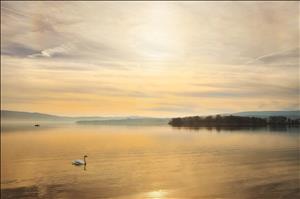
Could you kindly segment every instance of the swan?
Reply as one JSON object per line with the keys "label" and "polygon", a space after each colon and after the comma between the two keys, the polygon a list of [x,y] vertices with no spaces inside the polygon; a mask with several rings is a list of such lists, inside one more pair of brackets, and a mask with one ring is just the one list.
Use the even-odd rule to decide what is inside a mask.
{"label": "swan", "polygon": [[89,156],[85,155],[84,154],[83,160],[76,160],[72,161],[72,164],[75,165],[86,165],[86,158]]}

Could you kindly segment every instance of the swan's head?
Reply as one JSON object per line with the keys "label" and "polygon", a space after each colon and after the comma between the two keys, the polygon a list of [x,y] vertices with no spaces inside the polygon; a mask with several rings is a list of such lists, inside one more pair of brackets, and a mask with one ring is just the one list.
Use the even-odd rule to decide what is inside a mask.
{"label": "swan's head", "polygon": [[84,155],[84,158],[89,157],[86,155]]}

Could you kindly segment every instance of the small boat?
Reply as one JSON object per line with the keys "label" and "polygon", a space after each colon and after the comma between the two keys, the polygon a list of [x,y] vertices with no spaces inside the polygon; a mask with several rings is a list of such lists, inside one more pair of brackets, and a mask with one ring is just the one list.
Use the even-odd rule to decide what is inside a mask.
{"label": "small boat", "polygon": [[33,125],[36,127],[37,127],[41,126],[38,124]]}

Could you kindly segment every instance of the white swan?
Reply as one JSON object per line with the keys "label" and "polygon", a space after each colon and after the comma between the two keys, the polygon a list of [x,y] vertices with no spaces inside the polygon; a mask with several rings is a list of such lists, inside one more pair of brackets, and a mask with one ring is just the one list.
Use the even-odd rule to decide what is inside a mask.
{"label": "white swan", "polygon": [[72,161],[72,164],[75,165],[86,165],[86,158],[89,156],[85,155],[84,156],[83,160],[76,160]]}

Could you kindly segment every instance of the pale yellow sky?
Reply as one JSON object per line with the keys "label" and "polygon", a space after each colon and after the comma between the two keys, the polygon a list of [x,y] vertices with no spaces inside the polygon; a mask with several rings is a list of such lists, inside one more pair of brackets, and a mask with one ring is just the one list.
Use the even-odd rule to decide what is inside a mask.
{"label": "pale yellow sky", "polygon": [[21,2],[1,2],[1,109],[40,112],[65,115],[122,115],[167,116],[199,115],[230,112],[268,110],[294,110],[299,108],[299,2],[60,2]]}

